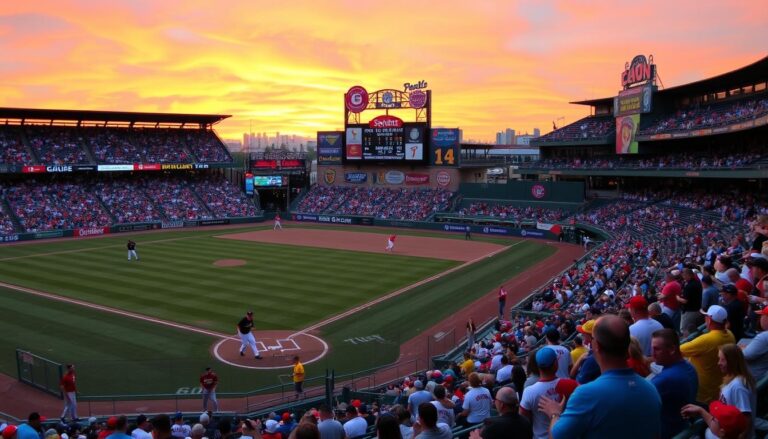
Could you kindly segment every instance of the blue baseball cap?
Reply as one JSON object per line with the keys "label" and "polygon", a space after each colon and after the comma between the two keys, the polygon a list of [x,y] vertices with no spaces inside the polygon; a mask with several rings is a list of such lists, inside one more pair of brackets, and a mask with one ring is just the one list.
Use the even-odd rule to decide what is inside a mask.
{"label": "blue baseball cap", "polygon": [[552,348],[545,347],[536,352],[536,362],[539,367],[547,369],[553,366],[557,360],[557,354]]}

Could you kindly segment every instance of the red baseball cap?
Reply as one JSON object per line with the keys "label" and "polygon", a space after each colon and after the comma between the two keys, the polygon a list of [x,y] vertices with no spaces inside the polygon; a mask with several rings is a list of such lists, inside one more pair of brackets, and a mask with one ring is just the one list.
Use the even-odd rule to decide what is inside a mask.
{"label": "red baseball cap", "polygon": [[11,439],[16,434],[17,428],[15,425],[7,425],[3,431],[2,430],[2,435],[3,439]]}
{"label": "red baseball cap", "polygon": [[764,315],[768,316],[768,307],[764,307],[759,311],[756,312],[756,314],[760,315]]}
{"label": "red baseball cap", "polygon": [[648,303],[644,296],[633,296],[629,301],[625,307],[637,310],[647,310],[648,306]]}
{"label": "red baseball cap", "polygon": [[735,406],[723,404],[719,401],[713,401],[710,405],[710,412],[714,418],[718,421],[720,427],[725,433],[727,437],[735,436],[748,430],[749,424],[747,417]]}

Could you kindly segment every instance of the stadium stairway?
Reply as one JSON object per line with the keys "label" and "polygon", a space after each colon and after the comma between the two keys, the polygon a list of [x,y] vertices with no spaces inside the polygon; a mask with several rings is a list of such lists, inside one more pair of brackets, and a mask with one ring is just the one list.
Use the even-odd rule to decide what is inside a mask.
{"label": "stadium stairway", "polygon": [[19,219],[15,214],[9,203],[6,198],[2,198],[2,208],[7,215],[8,215],[12,222],[17,232],[24,232],[24,228],[23,228]]}
{"label": "stadium stairway", "polygon": [[204,208],[211,218],[217,218],[217,217],[199,194],[197,192],[193,186],[184,182],[186,183],[182,183],[188,188],[189,188],[192,193]]}
{"label": "stadium stairway", "polygon": [[22,144],[29,155],[32,159],[34,163],[41,163],[40,159],[37,155],[34,150],[30,145],[27,137],[23,130],[19,130],[18,135],[20,139]]}
{"label": "stadium stairway", "polygon": [[112,211],[96,192],[94,192],[95,197],[104,210],[109,216],[112,224],[117,224],[118,222],[117,218],[115,216]]}
{"label": "stadium stairway", "polygon": [[96,164],[97,162],[95,156],[93,152],[87,143],[88,142],[79,143],[78,141],[78,145],[85,151],[86,155],[87,156],[90,163]]}

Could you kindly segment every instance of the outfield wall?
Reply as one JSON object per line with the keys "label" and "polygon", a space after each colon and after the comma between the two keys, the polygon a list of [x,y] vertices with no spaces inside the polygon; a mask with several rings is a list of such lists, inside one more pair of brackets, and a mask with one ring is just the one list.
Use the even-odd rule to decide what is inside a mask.
{"label": "outfield wall", "polygon": [[583,182],[559,182],[537,181],[510,181],[505,184],[461,183],[459,191],[464,198],[491,199],[506,202],[522,201],[535,202],[582,203],[585,199],[585,186]]}
{"label": "outfield wall", "polygon": [[118,233],[153,230],[197,227],[218,225],[239,224],[245,224],[262,222],[266,219],[262,216],[259,217],[245,217],[202,220],[184,220],[161,222],[136,223],[120,224],[104,227],[96,227],[47,231],[26,233],[22,233],[0,236],[0,243],[5,243],[67,237],[80,237],[97,236]]}

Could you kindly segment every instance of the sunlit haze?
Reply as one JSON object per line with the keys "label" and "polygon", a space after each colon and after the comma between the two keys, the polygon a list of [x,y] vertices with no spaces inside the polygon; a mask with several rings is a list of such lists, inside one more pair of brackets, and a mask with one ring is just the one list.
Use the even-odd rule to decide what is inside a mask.
{"label": "sunlit haze", "polygon": [[589,107],[569,105],[569,101],[613,96],[620,87],[620,70],[637,54],[653,55],[663,85],[667,88],[726,72],[758,60],[768,54],[768,9],[763,1],[696,1],[516,2],[499,0],[422,2],[406,1],[326,1],[320,0],[258,1],[87,1],[0,1],[0,106],[15,107],[230,114],[234,117],[215,126],[220,137],[237,139],[252,126],[255,132],[299,134],[312,137],[317,130],[340,129],[343,125],[343,94],[350,86],[359,84],[371,91],[383,88],[402,88],[403,83],[425,80],[433,93],[433,126],[463,127],[465,139],[493,141],[495,132],[508,127],[523,133],[537,127],[547,133],[556,119],[559,126],[589,114]]}

